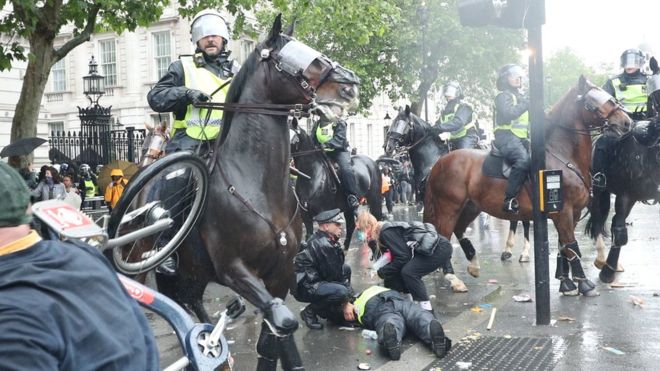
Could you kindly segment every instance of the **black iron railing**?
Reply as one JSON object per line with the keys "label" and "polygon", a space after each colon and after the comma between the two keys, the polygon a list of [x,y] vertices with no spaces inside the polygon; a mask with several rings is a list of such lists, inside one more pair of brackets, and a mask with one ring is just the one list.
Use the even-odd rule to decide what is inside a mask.
{"label": "black iron railing", "polygon": [[50,149],[49,154],[50,160],[54,163],[60,163],[65,161],[85,163],[94,168],[98,165],[105,165],[114,160],[123,160],[131,162],[140,161],[141,149],[145,136],[145,130],[127,126],[126,130],[96,131],[87,131],[83,133],[79,131],[53,132],[49,138]]}

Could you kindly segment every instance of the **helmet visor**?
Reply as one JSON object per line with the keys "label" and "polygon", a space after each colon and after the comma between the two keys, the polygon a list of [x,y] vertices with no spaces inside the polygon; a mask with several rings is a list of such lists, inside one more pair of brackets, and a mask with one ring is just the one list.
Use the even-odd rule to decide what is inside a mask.
{"label": "helmet visor", "polygon": [[626,68],[636,68],[640,69],[643,67],[644,63],[644,57],[641,55],[634,53],[625,53],[621,58],[621,67]]}
{"label": "helmet visor", "polygon": [[219,36],[229,41],[229,36],[227,27],[223,19],[219,16],[212,14],[207,14],[194,21],[191,31],[191,36],[192,42],[196,44],[201,39],[208,36]]}
{"label": "helmet visor", "polygon": [[647,82],[647,94],[651,94],[659,90],[660,90],[660,75],[653,75],[648,77]]}
{"label": "helmet visor", "polygon": [[525,74],[524,70],[520,66],[516,65],[508,69],[506,73],[507,77],[516,78],[523,78]]}

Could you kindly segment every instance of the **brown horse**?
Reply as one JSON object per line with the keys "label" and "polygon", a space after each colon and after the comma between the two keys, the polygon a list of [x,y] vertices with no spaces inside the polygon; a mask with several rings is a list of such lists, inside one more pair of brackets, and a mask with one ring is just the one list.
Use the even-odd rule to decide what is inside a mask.
{"label": "brown horse", "polygon": [[[559,235],[560,251],[558,255],[556,278],[561,279],[560,292],[567,295],[583,294],[588,296],[596,293],[594,284],[586,278],[580,260],[581,255],[574,233],[581,211],[589,203],[591,183],[589,170],[591,158],[591,130],[606,126],[627,131],[632,121],[611,96],[581,76],[577,86],[573,88],[548,112],[545,122],[546,162],[548,168],[563,170],[562,190],[564,203],[562,211],[550,215]],[[503,212],[501,208],[507,180],[485,176],[482,171],[483,164],[489,154],[473,150],[460,150],[451,153],[440,159],[432,168],[427,187],[424,214],[424,221],[433,223],[441,234],[449,239],[454,232],[470,262],[468,272],[476,277],[479,271],[477,256],[471,241],[463,236],[467,227],[482,210],[497,218],[513,220],[532,220],[532,196],[529,181],[521,190],[518,196],[521,211],[514,215]],[[572,279],[578,283],[578,287],[567,277],[572,270]]]}

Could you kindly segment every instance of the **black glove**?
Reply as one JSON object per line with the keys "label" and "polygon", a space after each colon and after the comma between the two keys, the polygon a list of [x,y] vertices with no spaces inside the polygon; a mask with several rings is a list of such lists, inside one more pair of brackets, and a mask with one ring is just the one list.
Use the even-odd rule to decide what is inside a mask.
{"label": "black glove", "polygon": [[193,105],[196,105],[200,103],[210,101],[211,97],[205,93],[201,91],[193,89],[190,89],[186,91],[186,96]]}
{"label": "black glove", "polygon": [[430,131],[429,131],[432,136],[437,136],[444,132],[445,131],[441,129],[439,125],[438,125],[431,127]]}

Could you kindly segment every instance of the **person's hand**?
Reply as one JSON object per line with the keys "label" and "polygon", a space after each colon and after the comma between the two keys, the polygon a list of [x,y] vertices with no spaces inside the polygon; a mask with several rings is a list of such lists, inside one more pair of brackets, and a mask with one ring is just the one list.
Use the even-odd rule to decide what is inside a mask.
{"label": "person's hand", "polygon": [[440,127],[436,126],[432,127],[431,126],[430,133],[433,136],[437,136],[444,132]]}
{"label": "person's hand", "polygon": [[200,103],[210,101],[211,97],[205,93],[201,91],[194,89],[190,89],[186,91],[186,96],[193,105],[196,105]]}
{"label": "person's hand", "polygon": [[354,306],[352,303],[348,302],[346,303],[345,303],[343,307],[343,311],[344,319],[347,321],[354,322],[355,320],[355,315]]}

